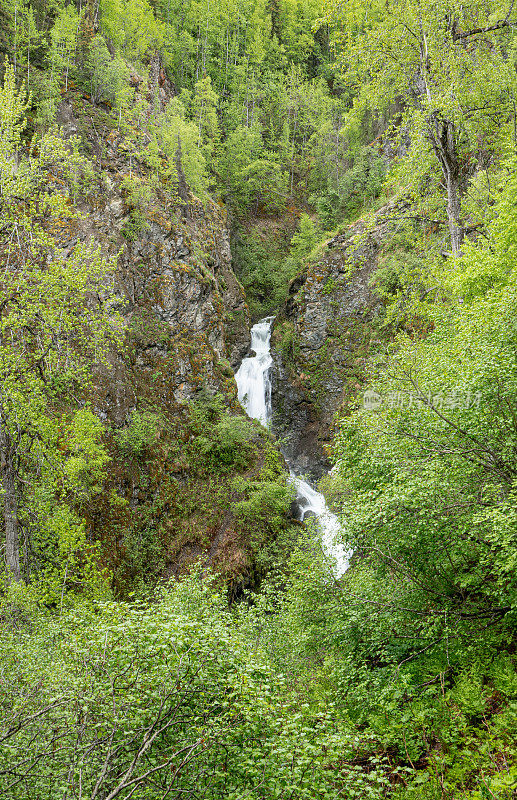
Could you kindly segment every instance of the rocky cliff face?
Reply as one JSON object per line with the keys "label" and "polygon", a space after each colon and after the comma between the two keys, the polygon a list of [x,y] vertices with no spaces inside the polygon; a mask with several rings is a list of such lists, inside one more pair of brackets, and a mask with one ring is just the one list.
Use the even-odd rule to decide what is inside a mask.
{"label": "rocky cliff face", "polygon": [[394,209],[386,206],[369,223],[361,221],[329,241],[321,257],[310,264],[290,285],[288,298],[275,323],[273,335],[274,361],[273,386],[274,432],[282,441],[283,452],[297,473],[308,474],[317,479],[330,467],[324,447],[329,443],[335,413],[360,389],[364,379],[367,360],[383,339],[378,324],[383,317],[384,306],[372,283],[378,267],[379,259],[394,229],[391,219]]}
{"label": "rocky cliff face", "polygon": [[[117,283],[120,299],[120,310],[134,344],[134,366],[144,371],[151,366],[154,371],[159,362],[166,369],[168,390],[178,401],[192,396],[202,381],[214,389],[221,387],[216,365],[223,360],[235,366],[249,346],[249,320],[244,291],[233,273],[226,212],[210,199],[203,204],[189,193],[180,170],[177,183],[183,185],[180,198],[174,191],[154,187],[144,207],[135,214],[135,204],[128,189],[127,176],[147,187],[150,175],[145,164],[128,156],[125,136],[108,124],[111,119],[99,109],[81,101],[64,101],[59,109],[58,121],[67,136],[79,135],[97,161],[100,180],[95,188],[80,206],[83,217],[73,232],[74,238],[95,239],[107,254],[119,253]],[[122,405],[108,403],[107,411],[119,424],[131,406],[130,396],[122,401],[121,386],[115,389]],[[167,348],[163,343],[163,334],[168,336]],[[75,239],[71,236],[66,243],[69,247]]]}
{"label": "rocky cliff face", "polygon": [[[248,314],[243,291],[232,270],[225,215],[215,204],[192,202],[187,219],[177,209],[160,204],[148,209],[145,226],[132,241],[125,242],[120,232],[124,225],[124,201],[114,188],[105,195],[105,205],[95,212],[82,227],[84,236],[91,234],[109,242],[107,247],[121,249],[117,279],[121,311],[127,331],[130,356],[130,374],[125,382],[109,380],[99,386],[99,404],[103,407],[102,392],[105,387],[104,411],[117,424],[121,424],[132,407],[135,381],[141,388],[153,386],[163,399],[178,403],[191,399],[202,386],[213,392],[219,391],[229,398],[234,396],[231,367],[235,365],[249,346]],[[113,391],[118,399],[114,403]]]}
{"label": "rocky cliff face", "polygon": [[[207,199],[202,203],[190,194],[179,165],[176,187],[163,187],[152,181],[144,161],[128,156],[126,141],[109,114],[80,97],[63,101],[57,118],[67,136],[79,135],[95,162],[96,183],[78,205],[83,216],[61,235],[64,250],[80,239],[94,239],[106,254],[118,254],[118,269],[115,279],[119,312],[126,333],[123,351],[111,351],[111,369],[102,369],[95,377],[94,408],[106,425],[106,437],[113,459],[108,479],[94,507],[84,509],[93,539],[101,541],[103,563],[113,573],[115,589],[122,595],[143,578],[176,575],[197,559],[219,571],[233,587],[256,580],[259,547],[272,545],[266,517],[248,532],[244,511],[239,519],[234,510],[239,501],[260,490],[262,480],[280,479],[283,468],[264,430],[245,421],[237,402],[233,370],[249,347],[249,318],[243,290],[232,269],[226,213],[217,203]],[[145,190],[146,202],[137,206],[127,187],[136,184]],[[246,478],[236,489],[231,482],[237,474]]]}

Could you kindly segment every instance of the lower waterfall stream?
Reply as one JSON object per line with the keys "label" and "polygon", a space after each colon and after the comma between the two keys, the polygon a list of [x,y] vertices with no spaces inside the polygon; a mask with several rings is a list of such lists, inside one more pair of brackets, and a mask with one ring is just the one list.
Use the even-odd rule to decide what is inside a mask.
{"label": "lower waterfall stream", "polygon": [[[274,317],[268,317],[261,320],[251,328],[251,349],[255,354],[244,359],[235,375],[238,391],[238,399],[249,416],[258,420],[264,425],[268,424],[272,417],[271,388],[270,372],[273,362],[270,351],[271,329]],[[348,569],[351,552],[346,550],[343,544],[338,541],[341,528],[338,518],[327,508],[324,496],[298,476],[291,472],[291,478],[296,490],[296,501],[299,511],[299,518],[302,522],[310,512],[315,516],[321,533],[322,545],[325,552],[335,562],[334,573],[338,578]]]}

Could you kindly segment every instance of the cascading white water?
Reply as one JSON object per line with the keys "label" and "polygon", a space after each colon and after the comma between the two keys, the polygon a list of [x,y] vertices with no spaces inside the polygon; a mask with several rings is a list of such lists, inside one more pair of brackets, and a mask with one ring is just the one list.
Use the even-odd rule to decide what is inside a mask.
{"label": "cascading white water", "polygon": [[304,520],[308,513],[312,512],[316,516],[321,533],[323,549],[335,561],[334,570],[336,577],[341,577],[349,567],[349,561],[352,551],[348,551],[339,540],[341,531],[341,526],[337,516],[328,509],[323,495],[299,477],[293,475],[292,479],[296,489],[296,497],[300,516],[300,520]]}
{"label": "cascading white water", "polygon": [[271,325],[274,317],[266,317],[251,328],[251,350],[255,352],[255,356],[245,358],[235,376],[238,390],[238,397],[239,401],[249,416],[259,420],[263,425],[267,425],[271,419],[271,385],[269,373],[272,362],[270,350]]}
{"label": "cascading white water", "polygon": [[[270,422],[272,414],[270,369],[273,363],[270,352],[271,327],[274,317],[266,317],[251,328],[251,348],[256,355],[244,359],[235,376],[238,389],[238,398],[248,415],[266,425]],[[321,533],[324,551],[335,561],[334,571],[338,578],[348,569],[350,554],[338,539],[341,528],[338,518],[327,507],[323,496],[298,476],[292,474],[291,478],[295,487],[300,520],[304,520],[307,515],[311,512],[316,516]]]}

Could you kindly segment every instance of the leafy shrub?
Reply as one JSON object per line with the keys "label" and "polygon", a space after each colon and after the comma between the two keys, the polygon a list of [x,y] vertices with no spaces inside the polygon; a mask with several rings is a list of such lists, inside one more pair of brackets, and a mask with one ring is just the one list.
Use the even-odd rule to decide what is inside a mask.
{"label": "leafy shrub", "polygon": [[244,469],[249,465],[254,452],[251,440],[254,434],[254,430],[249,420],[241,415],[231,415],[221,394],[212,396],[201,392],[199,398],[189,406],[195,434],[189,445],[189,453],[192,462],[200,473],[217,473],[222,474]]}
{"label": "leafy shrub", "polygon": [[128,426],[117,431],[114,437],[120,450],[126,455],[131,456],[140,456],[144,453],[146,449],[150,449],[158,441],[160,424],[158,415],[148,412],[140,412],[136,411],[131,414],[130,422]]}
{"label": "leafy shrub", "polygon": [[268,800],[289,796],[333,800],[337,792],[344,797],[381,799],[384,778],[376,765],[369,765],[368,771],[349,770],[357,750],[355,733],[330,705],[310,703],[270,663],[258,644],[260,626],[267,626],[267,615],[229,612],[224,593],[197,572],[190,578],[174,584],[138,605],[104,603],[55,618],[33,616],[30,627],[11,628],[0,616],[0,670],[6,681],[0,704],[0,790],[10,799],[78,797],[134,797],[147,800],[200,796],[212,800],[252,797]]}
{"label": "leafy shrub", "polygon": [[234,488],[244,493],[246,498],[234,504],[234,512],[239,523],[247,529],[266,529],[273,534],[277,534],[285,527],[292,499],[292,492],[288,486],[277,481],[266,480],[258,481],[246,481],[237,477],[233,484]]}
{"label": "leafy shrub", "polygon": [[280,338],[277,346],[281,353],[285,363],[289,363],[294,362],[299,352],[299,343],[294,326],[291,322],[285,321],[280,328]]}
{"label": "leafy shrub", "polygon": [[148,223],[144,214],[138,209],[132,209],[129,214],[122,227],[121,232],[125,239],[130,242],[135,241],[146,228]]}

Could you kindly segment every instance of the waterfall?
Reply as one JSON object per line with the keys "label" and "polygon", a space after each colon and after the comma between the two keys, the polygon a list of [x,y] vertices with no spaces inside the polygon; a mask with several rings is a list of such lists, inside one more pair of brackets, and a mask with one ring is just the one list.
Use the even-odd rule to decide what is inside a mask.
{"label": "waterfall", "polygon": [[335,562],[334,571],[337,578],[341,577],[349,567],[349,560],[353,551],[348,551],[340,541],[341,525],[336,515],[329,510],[326,504],[324,496],[299,477],[293,475],[292,479],[296,489],[296,500],[299,508],[300,520],[304,520],[308,513],[312,512],[316,516],[321,534],[323,549]]}
{"label": "waterfall", "polygon": [[254,356],[245,358],[235,376],[238,390],[238,398],[249,417],[258,419],[265,427],[270,421],[272,413],[271,398],[270,368],[273,364],[270,352],[271,325],[274,317],[266,317],[251,328],[251,350],[255,352]]}
{"label": "waterfall", "polygon": [[[259,420],[263,425],[267,425],[271,420],[272,415],[270,370],[273,362],[270,352],[271,325],[275,317],[266,317],[251,328],[251,349],[255,354],[243,360],[239,369],[235,375],[238,391],[238,398],[248,416]],[[339,539],[341,527],[338,519],[327,507],[323,495],[298,476],[291,474],[291,478],[296,490],[296,499],[299,511],[299,518],[302,522],[310,512],[317,518],[325,553],[335,562],[334,570],[336,577],[340,577],[348,569],[351,552],[347,551]]]}

